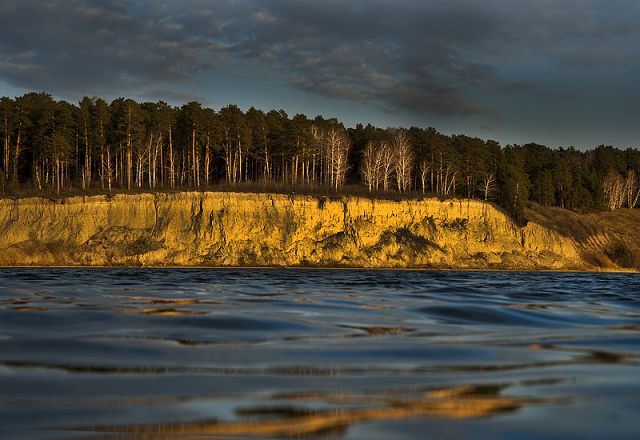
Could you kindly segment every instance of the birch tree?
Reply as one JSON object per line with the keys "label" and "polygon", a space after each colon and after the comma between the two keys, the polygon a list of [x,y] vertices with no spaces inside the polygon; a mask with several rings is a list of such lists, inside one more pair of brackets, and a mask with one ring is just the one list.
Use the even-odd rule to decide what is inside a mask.
{"label": "birch tree", "polygon": [[80,114],[79,129],[79,133],[84,148],[82,166],[82,189],[86,189],[90,186],[92,179],[92,165],[91,142],[91,137],[90,133],[91,129],[91,115],[93,108],[93,103],[91,99],[85,96],[79,103]]}
{"label": "birch tree", "polygon": [[10,166],[12,137],[14,132],[15,122],[15,114],[14,101],[11,99],[3,96],[0,100],[0,132],[2,139],[2,164],[4,172],[3,179],[6,181],[10,180]]}
{"label": "birch tree", "polygon": [[422,193],[425,194],[426,192],[427,183],[432,172],[432,166],[430,162],[424,160],[420,162],[419,172],[420,170],[420,179],[421,183]]}
{"label": "birch tree", "polygon": [[385,192],[389,190],[389,188],[395,165],[395,155],[390,144],[386,141],[382,141],[379,146],[378,151],[379,160],[381,164],[381,177],[383,188]]}
{"label": "birch tree", "polygon": [[626,195],[624,179],[615,171],[611,170],[604,179],[603,184],[603,191],[607,199],[607,205],[609,209],[613,211],[622,207],[624,203]]}
{"label": "birch tree", "polygon": [[483,195],[484,200],[487,201],[494,196],[496,188],[496,181],[494,173],[487,173],[482,179],[480,188]]}
{"label": "birch tree", "polygon": [[399,192],[406,192],[411,190],[411,173],[413,166],[413,162],[414,158],[411,145],[409,139],[405,130],[396,130],[392,136],[392,146],[395,157],[394,162],[394,168],[397,186]]}
{"label": "birch tree", "polygon": [[367,185],[369,192],[378,188],[382,165],[381,158],[379,153],[377,144],[373,141],[368,141],[363,152],[363,157],[361,165],[361,171],[364,182]]}
{"label": "birch tree", "polygon": [[626,172],[625,187],[626,199],[627,207],[631,209],[635,208],[637,204],[640,197],[640,189],[638,186],[638,180],[637,175],[635,170],[631,169]]}
{"label": "birch tree", "polygon": [[327,131],[326,138],[330,167],[330,185],[336,190],[344,186],[346,174],[349,168],[348,159],[348,154],[351,147],[351,142],[349,137],[345,130],[340,128],[332,127]]}
{"label": "birch tree", "polygon": [[99,167],[97,171],[100,181],[100,188],[104,190],[105,162],[105,150],[107,139],[107,132],[109,117],[109,108],[107,103],[101,99],[96,99],[92,108],[93,113],[92,117],[93,135],[93,142],[99,152],[100,157],[99,162]]}

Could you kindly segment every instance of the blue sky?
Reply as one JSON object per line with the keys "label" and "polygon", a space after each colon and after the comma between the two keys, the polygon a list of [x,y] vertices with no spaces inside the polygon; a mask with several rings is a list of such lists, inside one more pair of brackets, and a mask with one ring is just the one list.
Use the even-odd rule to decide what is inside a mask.
{"label": "blue sky", "polygon": [[600,144],[637,148],[640,144],[640,1],[540,0],[429,1],[409,0],[321,0],[213,0],[4,0],[0,5],[0,94],[12,96],[28,91],[48,91],[58,98],[76,101],[85,95],[112,98],[126,96],[141,100],[164,100],[178,106],[194,98],[215,109],[233,102],[243,108],[282,109],[290,113],[336,117],[350,126],[360,122],[383,126],[432,126],[446,133],[462,133],[509,143],[539,142],[554,147],[591,148]]}

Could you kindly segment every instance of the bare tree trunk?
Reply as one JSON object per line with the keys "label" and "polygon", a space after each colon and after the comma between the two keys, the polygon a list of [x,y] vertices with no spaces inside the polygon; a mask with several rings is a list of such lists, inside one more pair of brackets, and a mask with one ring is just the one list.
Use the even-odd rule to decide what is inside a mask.
{"label": "bare tree trunk", "polygon": [[209,186],[210,174],[210,136],[208,132],[207,135],[205,147],[205,161],[204,165],[205,181],[205,186],[207,187]]}
{"label": "bare tree trunk", "polygon": [[249,150],[247,149],[244,156],[244,174],[243,179],[244,181],[248,181],[248,175],[249,155]]}
{"label": "bare tree trunk", "polygon": [[91,179],[90,160],[89,153],[89,149],[88,130],[86,120],[85,120],[83,126],[84,137],[85,143],[84,161],[83,182],[83,189],[89,188],[89,183]]}
{"label": "bare tree trunk", "polygon": [[5,134],[4,141],[4,151],[3,149],[4,155],[4,165],[3,169],[7,175],[7,180],[9,180],[10,166],[10,136],[8,133],[8,129],[4,128],[7,132],[7,134]]}
{"label": "bare tree trunk", "polygon": [[495,175],[492,173],[488,173],[484,178],[482,185],[482,189],[484,196],[484,200],[488,202],[488,199],[494,195],[495,189]]}
{"label": "bare tree trunk", "polygon": [[18,127],[18,131],[17,136],[14,152],[13,162],[12,181],[15,186],[18,182],[18,170],[19,158],[21,150],[21,132],[22,122],[20,122]]}
{"label": "bare tree trunk", "polygon": [[242,150],[242,146],[238,135],[237,147],[238,157],[236,165],[236,169],[234,171],[234,182],[240,182],[242,179],[242,167],[243,159]]}
{"label": "bare tree trunk", "polygon": [[160,133],[159,148],[159,153],[160,157],[159,161],[160,165],[159,170],[160,168],[160,185],[163,189],[165,185],[164,160],[163,150],[164,151],[162,136],[162,132]]}
{"label": "bare tree trunk", "polygon": [[369,141],[366,145],[363,154],[363,158],[361,168],[363,179],[368,188],[369,192],[372,192],[377,180],[379,172],[378,168],[379,166],[377,158],[378,154],[378,149],[372,141]]}
{"label": "bare tree trunk", "polygon": [[431,173],[433,176],[433,172],[432,168],[429,163],[425,160],[420,163],[420,176],[422,189],[422,193],[425,194],[426,192],[426,186],[428,174]]}
{"label": "bare tree trunk", "polygon": [[381,170],[382,174],[382,179],[383,189],[385,192],[389,190],[390,181],[394,166],[394,160],[395,158],[391,146],[387,142],[383,142],[380,146],[380,160],[382,164]]}
{"label": "bare tree trunk", "polygon": [[106,153],[107,157],[106,169],[107,177],[106,175],[107,180],[109,193],[111,193],[112,187],[113,174],[111,157],[110,156],[110,149],[108,146],[107,149]]}
{"label": "bare tree trunk", "polygon": [[629,170],[626,177],[625,182],[625,191],[627,207],[633,209],[637,202],[638,182],[637,176],[635,170]]}
{"label": "bare tree trunk", "polygon": [[270,181],[271,179],[270,163],[269,159],[268,146],[266,139],[266,136],[264,136],[264,171],[263,173],[266,181]]}
{"label": "bare tree trunk", "polygon": [[34,163],[33,167],[34,175],[36,181],[36,185],[39,191],[40,190],[42,189],[41,180],[41,175],[39,166],[39,162],[36,160]]}
{"label": "bare tree trunk", "polygon": [[397,130],[394,134],[393,141],[395,156],[395,172],[398,190],[401,192],[406,192],[410,190],[411,178],[411,172],[413,164],[413,155],[408,137],[404,130]]}
{"label": "bare tree trunk", "polygon": [[153,144],[153,133],[151,133],[149,143],[148,149],[147,166],[148,177],[149,189],[153,189],[153,167],[155,159],[155,147]]}
{"label": "bare tree trunk", "polygon": [[191,146],[192,156],[191,154],[192,170],[192,174],[193,184],[198,187],[199,187],[197,163],[196,142],[195,135],[196,137],[195,122],[193,127],[192,125],[192,131],[191,135],[192,139]]}
{"label": "bare tree trunk", "polygon": [[133,164],[132,161],[132,140],[131,129],[132,121],[131,108],[132,107],[128,106],[127,111],[127,149],[126,153],[127,167],[127,189],[129,190],[131,189],[132,171]]}
{"label": "bare tree trunk", "polygon": [[170,126],[169,131],[169,162],[170,168],[169,172],[170,184],[171,189],[175,189],[175,169],[173,149],[172,138],[172,129]]}

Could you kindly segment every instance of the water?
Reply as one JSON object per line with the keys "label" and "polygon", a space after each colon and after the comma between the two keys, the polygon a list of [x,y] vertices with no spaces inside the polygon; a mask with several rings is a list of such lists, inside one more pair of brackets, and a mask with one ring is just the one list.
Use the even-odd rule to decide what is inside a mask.
{"label": "water", "polygon": [[640,276],[633,274],[609,274],[247,269],[242,270],[0,269],[0,438],[104,439],[290,437],[362,439],[441,438],[640,438]]}

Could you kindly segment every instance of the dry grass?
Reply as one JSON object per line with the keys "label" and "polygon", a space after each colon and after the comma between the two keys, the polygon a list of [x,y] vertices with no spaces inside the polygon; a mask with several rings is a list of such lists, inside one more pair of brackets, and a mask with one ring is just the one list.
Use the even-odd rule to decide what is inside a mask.
{"label": "dry grass", "polygon": [[596,265],[603,267],[609,267],[613,265],[623,268],[640,268],[640,210],[619,209],[615,211],[597,212],[578,212],[555,207],[547,207],[533,204],[525,211],[528,219],[567,236],[573,237],[582,247],[583,256]]}
{"label": "dry grass", "polygon": [[4,192],[0,192],[0,199],[16,199],[38,197],[54,200],[77,196],[115,195],[122,194],[177,193],[197,191],[230,192],[269,194],[298,195],[305,195],[317,197],[338,198],[348,196],[400,201],[411,199],[436,198],[433,193],[423,193],[419,191],[412,191],[401,193],[394,189],[385,192],[381,190],[369,192],[366,186],[358,184],[348,184],[337,190],[331,186],[306,184],[289,184],[274,182],[249,182],[235,183],[219,182],[208,186],[196,187],[183,186],[174,189],[158,187],[152,190],[146,187],[129,189],[115,187],[110,191],[95,186],[84,190],[78,187],[69,187],[58,193],[45,189],[39,190],[28,187],[22,187],[15,189],[8,189]]}

